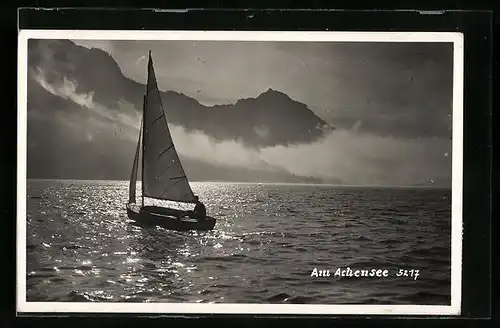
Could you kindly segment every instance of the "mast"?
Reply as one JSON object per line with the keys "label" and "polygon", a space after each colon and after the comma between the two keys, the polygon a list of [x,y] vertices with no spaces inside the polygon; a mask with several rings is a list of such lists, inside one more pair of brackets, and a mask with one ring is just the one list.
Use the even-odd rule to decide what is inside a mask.
{"label": "mast", "polygon": [[[142,151],[141,162],[141,197],[142,207],[144,207],[144,141],[142,138],[141,153]],[[144,120],[146,105],[146,97],[144,94],[143,99],[143,120]],[[144,124],[141,124],[141,130],[143,136],[145,127]]]}
{"label": "mast", "polygon": [[[144,180],[145,182],[144,167],[144,161],[145,163],[144,155],[145,147],[144,138],[142,141],[142,146],[141,167],[141,195],[142,207],[144,207],[144,193],[145,187]],[[145,95],[143,97],[143,119],[145,122],[146,116],[146,106],[148,91],[148,84],[150,71],[149,70],[149,63],[151,60],[151,50],[149,50],[148,59],[147,79],[146,80]],[[144,136],[145,132],[145,124],[143,124],[142,127],[142,133]]]}

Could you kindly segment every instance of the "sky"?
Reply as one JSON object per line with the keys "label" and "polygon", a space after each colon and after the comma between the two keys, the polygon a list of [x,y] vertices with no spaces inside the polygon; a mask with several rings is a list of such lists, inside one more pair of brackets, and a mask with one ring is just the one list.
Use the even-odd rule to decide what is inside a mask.
{"label": "sky", "polygon": [[[112,56],[124,75],[140,83],[145,83],[148,49],[152,52],[159,89],[181,92],[208,106],[233,103],[242,98],[255,97],[270,88],[284,92],[293,99],[304,103],[320,117],[337,128],[321,140],[307,144],[249,149],[235,140],[218,141],[200,132],[187,131],[181,126],[170,126],[178,151],[182,156],[218,166],[254,168],[264,162],[295,175],[331,179],[347,184],[388,185],[438,184],[443,187],[451,185],[451,140],[453,72],[453,44],[433,43],[329,43],[307,42],[147,41],[107,41],[71,40],[77,44],[90,48],[100,48]],[[123,126],[140,126],[136,111],[119,104],[113,109],[95,102],[91,94],[78,94],[75,87],[79,81],[65,81],[60,85],[52,85],[41,73],[34,78],[45,90],[76,103],[107,119],[111,118]],[[58,62],[49,51],[43,55],[45,67],[40,72]],[[134,146],[137,136],[137,131],[131,131],[129,142]],[[109,133],[122,133],[113,125],[109,125]],[[88,126],[85,133],[89,133],[96,127]],[[73,123],[83,125],[79,120]]]}
{"label": "sky", "polygon": [[206,105],[233,103],[241,98],[254,97],[270,88],[284,92],[293,99],[304,103],[320,117],[339,128],[355,128],[381,136],[392,136],[402,138],[436,137],[449,138],[451,134],[453,71],[453,48],[451,43],[395,43],[269,42],[199,41],[119,41],[71,40],[79,45],[103,49],[116,60],[124,75],[144,84],[146,76],[144,65],[148,50],[151,49],[160,89],[182,92]]}

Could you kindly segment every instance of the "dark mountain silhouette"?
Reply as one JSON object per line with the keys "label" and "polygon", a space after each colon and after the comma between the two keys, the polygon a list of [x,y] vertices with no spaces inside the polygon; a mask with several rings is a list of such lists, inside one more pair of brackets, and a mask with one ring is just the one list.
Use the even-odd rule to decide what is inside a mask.
{"label": "dark mountain silhouette", "polygon": [[[122,179],[128,179],[135,143],[124,137],[119,122],[107,122],[117,128],[113,131],[99,127],[99,120],[107,120],[72,101],[52,94],[45,89],[29,74],[28,85],[28,176],[32,178]],[[328,130],[333,129],[304,105],[291,99],[284,93],[270,89],[255,98],[242,99],[233,104],[208,107],[185,95],[171,91],[161,92],[169,123],[182,126],[186,129],[199,131],[218,140],[237,140],[250,147],[274,146],[314,142]],[[60,84],[66,79],[76,83],[76,93],[91,94],[93,101],[116,110],[118,102],[125,100],[134,105],[136,111],[141,108],[145,86],[125,77],[112,57],[102,50],[82,48],[67,40],[30,40],[28,46],[28,70],[42,69],[47,83]],[[312,178],[298,177],[282,172],[267,172],[244,169],[234,169],[222,168],[199,161],[183,159],[187,173],[192,180],[262,181],[285,182],[319,182]]]}
{"label": "dark mountain silhouette", "polygon": [[[322,136],[325,128],[330,128],[327,123],[315,115],[306,105],[293,100],[283,93],[270,89],[256,98],[242,99],[234,104],[208,107],[185,95],[172,91],[163,92],[162,96],[170,123],[181,125],[190,130],[199,130],[219,140],[240,139],[248,145],[263,146],[283,145],[301,142],[311,142]],[[112,57],[100,49],[89,49],[79,46],[68,40],[29,40],[29,64],[31,68],[40,67],[47,70],[49,78],[65,77],[77,82],[77,91],[83,93],[93,92],[95,101],[111,107],[115,105],[118,100],[123,99],[135,105],[136,110],[142,109],[142,99],[145,89],[144,85],[124,77],[119,67]]]}

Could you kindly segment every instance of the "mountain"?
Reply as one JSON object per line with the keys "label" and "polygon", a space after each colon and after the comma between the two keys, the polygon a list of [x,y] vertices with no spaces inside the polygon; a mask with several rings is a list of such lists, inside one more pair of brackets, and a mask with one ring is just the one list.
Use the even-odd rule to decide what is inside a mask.
{"label": "mountain", "polygon": [[[32,178],[122,179],[128,179],[135,142],[127,136],[137,132],[115,120],[135,111],[136,117],[142,105],[145,86],[124,76],[115,60],[104,51],[78,46],[68,40],[41,40],[31,39],[28,44],[28,176]],[[293,100],[284,93],[270,89],[255,98],[242,99],[233,104],[208,107],[185,95],[172,91],[161,92],[169,123],[183,128],[188,132],[197,131],[218,141],[235,140],[250,148],[254,148],[314,142],[332,128],[313,113],[306,105]],[[261,181],[266,182],[320,182],[312,177],[298,177],[275,169],[265,172],[261,170],[223,167],[203,161],[181,157],[191,180]],[[42,87],[34,73],[42,71],[45,83],[49,85],[64,85],[69,80],[75,94],[84,95],[76,100],[66,96],[49,92],[47,86]],[[84,105],[88,100],[103,107],[99,111]],[[123,102],[133,105],[131,109],[122,109]]]}
{"label": "mountain", "polygon": [[[301,142],[311,142],[322,136],[325,128],[330,128],[326,122],[314,114],[306,105],[291,99],[284,93],[270,89],[255,98],[242,99],[233,104],[208,107],[185,95],[172,91],[162,92],[163,103],[166,104],[168,119],[170,123],[184,126],[187,130],[199,130],[219,140],[237,139],[253,146],[270,146],[291,144]],[[30,68],[40,67],[49,71],[55,80],[57,75],[77,82],[77,92],[84,93],[94,92],[94,101],[112,107],[118,100],[123,99],[133,104],[137,110],[141,109],[145,86],[124,76],[118,65],[110,55],[99,49],[89,49],[79,46],[68,40],[34,40],[29,40],[28,61]],[[157,71],[162,68],[155,67]]]}

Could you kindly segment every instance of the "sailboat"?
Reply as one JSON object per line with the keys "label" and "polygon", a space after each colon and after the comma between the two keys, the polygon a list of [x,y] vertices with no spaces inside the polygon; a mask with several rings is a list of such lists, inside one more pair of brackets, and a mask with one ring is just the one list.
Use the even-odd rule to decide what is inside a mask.
{"label": "sailboat", "polygon": [[[143,100],[143,112],[135,155],[134,157],[129,187],[129,198],[126,208],[129,219],[141,226],[159,226],[169,230],[184,231],[196,230],[205,231],[213,229],[216,222],[215,218],[209,216],[199,219],[192,218],[192,212],[169,207],[155,206],[144,206],[145,197],[156,200],[174,202],[193,205],[198,201],[193,192],[177,152],[169,129],[155,75],[151,51],[149,51],[147,87]],[[136,203],[136,186],[139,161],[140,156],[142,160],[142,187],[141,204]]]}

